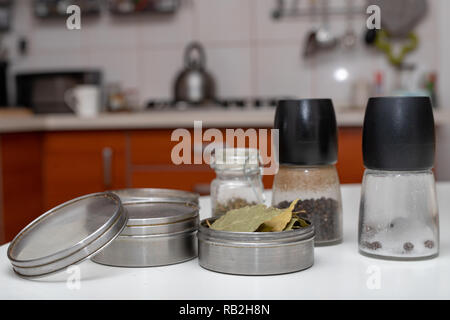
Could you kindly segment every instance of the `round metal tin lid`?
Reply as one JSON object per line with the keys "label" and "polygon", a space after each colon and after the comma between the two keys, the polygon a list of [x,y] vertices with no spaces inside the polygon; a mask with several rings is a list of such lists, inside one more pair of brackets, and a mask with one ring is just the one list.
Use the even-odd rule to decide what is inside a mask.
{"label": "round metal tin lid", "polygon": [[128,189],[116,190],[111,191],[120,197],[123,203],[132,202],[134,203],[139,202],[158,201],[160,202],[193,203],[198,205],[199,194],[186,191],[170,189],[146,188],[132,188]]}
{"label": "round metal tin lid", "polygon": [[8,257],[11,262],[16,273],[25,277],[36,277],[46,275],[63,270],[67,267],[82,261],[96,253],[117,237],[126,225],[127,219],[127,213],[123,206],[119,197],[112,193],[96,193],[77,198],[60,205],[45,213],[31,223],[18,234],[11,243],[8,249]]}
{"label": "round metal tin lid", "polygon": [[189,203],[178,203],[154,201],[149,201],[145,202],[128,202],[124,204],[124,206],[128,212],[129,217],[127,225],[127,228],[132,227],[147,226],[169,224],[183,221],[197,217],[199,209],[197,205]]}

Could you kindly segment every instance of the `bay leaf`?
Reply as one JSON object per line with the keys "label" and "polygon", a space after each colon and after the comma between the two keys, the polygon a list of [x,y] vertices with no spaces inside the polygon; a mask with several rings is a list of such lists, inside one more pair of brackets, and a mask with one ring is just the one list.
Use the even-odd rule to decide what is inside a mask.
{"label": "bay leaf", "polygon": [[285,229],[283,230],[287,231],[292,230],[294,225],[297,221],[297,218],[295,217],[293,217],[287,225]]}
{"label": "bay leaf", "polygon": [[249,206],[237,209],[231,210],[216,220],[211,226],[212,229],[221,231],[244,232],[255,232],[266,221],[268,221],[281,214],[283,210],[271,207],[267,207],[263,204],[259,205]]}
{"label": "bay leaf", "polygon": [[259,231],[266,232],[279,232],[284,230],[287,224],[291,221],[292,217],[292,213],[298,200],[298,199],[294,201],[293,201],[289,207],[289,208],[283,210],[282,213],[268,221],[265,221],[260,228]]}
{"label": "bay leaf", "polygon": [[288,231],[293,229],[304,228],[309,226],[310,224],[305,220],[297,216],[293,216],[290,222],[289,222],[284,230],[284,231]]}
{"label": "bay leaf", "polygon": [[305,228],[303,227],[307,227],[311,224],[309,223],[305,220],[301,218],[297,218],[297,220],[299,223],[300,227]]}

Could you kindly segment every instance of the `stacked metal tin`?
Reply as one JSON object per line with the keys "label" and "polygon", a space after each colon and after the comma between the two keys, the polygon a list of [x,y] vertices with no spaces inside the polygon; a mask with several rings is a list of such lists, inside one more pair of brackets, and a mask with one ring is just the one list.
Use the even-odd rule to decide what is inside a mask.
{"label": "stacked metal tin", "polygon": [[87,195],[67,202],[45,213],[21,231],[11,243],[8,249],[8,256],[16,273],[20,276],[30,278],[49,275],[89,258],[96,263],[120,267],[147,267],[168,265],[182,262],[195,258],[199,252],[199,265],[209,270],[226,273],[248,275],[259,275],[278,274],[299,271],[309,267],[313,264],[314,234],[314,226],[282,232],[229,232],[219,231],[209,228],[205,220],[199,225],[199,194],[182,191],[163,189],[128,189]]}
{"label": "stacked metal tin", "polygon": [[177,263],[189,260],[197,256],[197,245],[196,234],[198,227],[199,216],[198,195],[182,191],[154,189],[131,189],[113,192],[121,197],[124,208],[128,213],[128,221],[122,233],[108,246],[92,258],[92,261],[107,265],[127,267],[144,267],[165,265]]}

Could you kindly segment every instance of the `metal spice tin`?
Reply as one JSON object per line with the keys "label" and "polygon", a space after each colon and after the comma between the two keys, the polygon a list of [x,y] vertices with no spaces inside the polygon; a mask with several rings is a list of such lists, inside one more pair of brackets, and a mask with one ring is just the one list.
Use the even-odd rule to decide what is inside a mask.
{"label": "metal spice tin", "polygon": [[125,227],[127,220],[127,213],[117,195],[110,193],[96,193],[77,198],[62,204],[45,213],[32,222],[19,233],[11,243],[8,249],[8,257],[12,264],[15,272],[24,277],[36,277],[45,276],[63,270],[69,266],[80,262],[101,250],[117,237]]}
{"label": "metal spice tin", "polygon": [[168,265],[183,262],[195,258],[197,254],[197,245],[196,236],[199,218],[198,194],[175,190],[159,189],[130,189],[126,190],[113,191],[121,197],[124,207],[128,212],[129,219],[126,226],[120,235],[109,245],[90,260],[105,265],[125,267],[146,267]]}
{"label": "metal spice tin", "polygon": [[[312,266],[314,262],[314,228],[312,224],[308,227],[289,231],[275,232],[238,232],[218,231],[207,227],[206,219],[201,221],[198,233],[199,264],[203,267],[210,270],[218,272],[241,275],[271,275],[295,272],[303,270]],[[216,219],[207,219],[212,223]]]}

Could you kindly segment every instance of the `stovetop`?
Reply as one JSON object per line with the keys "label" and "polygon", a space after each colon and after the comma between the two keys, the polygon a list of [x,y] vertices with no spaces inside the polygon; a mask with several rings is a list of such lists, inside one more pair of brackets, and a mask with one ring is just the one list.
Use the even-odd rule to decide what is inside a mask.
{"label": "stovetop", "polygon": [[172,100],[162,100],[152,99],[147,102],[147,109],[154,110],[185,110],[190,109],[209,108],[207,109],[223,108],[227,109],[229,108],[248,109],[271,108],[275,108],[278,100],[293,98],[291,97],[261,97],[257,98],[235,98],[219,99],[203,104],[192,104],[185,102],[176,102]]}

